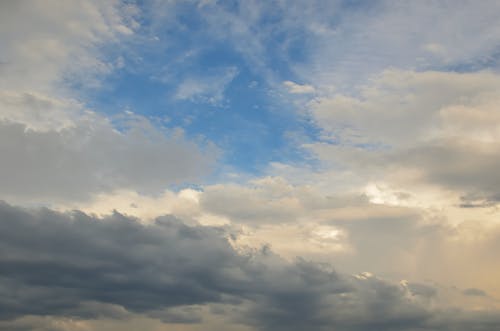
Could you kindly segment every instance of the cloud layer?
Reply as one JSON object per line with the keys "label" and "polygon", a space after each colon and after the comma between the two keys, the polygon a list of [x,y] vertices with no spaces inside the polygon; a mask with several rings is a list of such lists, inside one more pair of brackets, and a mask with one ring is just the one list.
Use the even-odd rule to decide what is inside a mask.
{"label": "cloud layer", "polygon": [[500,71],[500,10],[496,1],[437,1],[397,3],[393,1],[172,1],[35,1],[0,2],[0,330],[74,331],[79,330],[290,331],[491,331],[500,329],[500,227],[498,209],[500,198]]}
{"label": "cloud layer", "polygon": [[412,283],[392,284],[369,274],[351,276],[339,274],[329,267],[300,259],[292,263],[286,262],[265,247],[257,251],[237,252],[230,243],[223,228],[187,226],[172,216],[159,217],[153,225],[142,225],[135,220],[116,213],[105,218],[98,219],[80,212],[58,213],[47,209],[27,210],[2,203],[0,207],[1,229],[2,298],[0,302],[3,319],[14,319],[27,315],[51,315],[75,318],[94,319],[101,317],[122,319],[131,313],[143,313],[170,323],[200,323],[195,314],[170,311],[160,312],[166,308],[223,303],[234,305],[236,309],[225,317],[264,330],[325,330],[334,327],[339,330],[449,330],[461,325],[457,330],[487,330],[499,325],[500,321],[492,316],[464,312],[458,318],[449,311],[429,307],[426,303],[438,294],[432,287]]}

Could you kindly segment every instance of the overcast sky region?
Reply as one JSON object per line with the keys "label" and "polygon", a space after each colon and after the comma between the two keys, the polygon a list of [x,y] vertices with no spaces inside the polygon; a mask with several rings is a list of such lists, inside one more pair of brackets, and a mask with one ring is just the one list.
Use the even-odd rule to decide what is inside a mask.
{"label": "overcast sky region", "polygon": [[493,1],[203,0],[67,0],[0,1],[0,331],[500,331],[500,1]]}

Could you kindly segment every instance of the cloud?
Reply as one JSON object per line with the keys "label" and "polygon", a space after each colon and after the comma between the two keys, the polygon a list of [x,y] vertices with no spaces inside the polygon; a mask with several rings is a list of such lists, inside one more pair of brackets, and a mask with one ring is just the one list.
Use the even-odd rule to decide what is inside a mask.
{"label": "cloud", "polygon": [[[423,303],[437,294],[429,285],[410,283],[403,286],[385,281],[370,274],[364,274],[354,277],[335,272],[329,265],[313,263],[302,259],[286,262],[267,248],[239,253],[231,245],[223,228],[188,226],[172,216],[159,217],[154,224],[143,225],[136,220],[117,213],[103,218],[96,218],[77,211],[70,213],[59,213],[47,209],[29,210],[1,203],[0,208],[0,236],[2,277],[0,283],[0,318],[6,320],[18,319],[24,316],[53,316],[59,318],[76,318],[83,321],[99,318],[125,318],[129,313],[141,314],[161,319],[169,323],[201,323],[192,313],[195,306],[215,303],[231,303],[237,310],[225,311],[229,318],[254,327],[258,330],[301,330],[306,326],[312,330],[326,330],[334,326],[340,330],[372,330],[377,327],[386,330],[447,330],[458,322],[456,317],[447,315],[447,310],[433,310]],[[459,320],[492,331],[499,326],[498,316],[464,311]]]}
{"label": "cloud", "polygon": [[[224,219],[223,223],[234,227],[240,233],[236,242],[238,247],[268,245],[276,252],[290,261],[299,255],[318,261],[327,261],[350,273],[355,273],[367,270],[394,280],[406,279],[422,283],[429,279],[444,285],[452,283],[465,288],[477,286],[481,283],[489,293],[499,293],[495,280],[500,271],[494,262],[492,253],[500,249],[495,243],[499,237],[499,229],[495,211],[464,210],[459,206],[453,204],[453,199],[448,196],[442,201],[435,200],[433,191],[399,191],[393,188],[374,186],[373,191],[345,193],[338,192],[335,187],[331,190],[324,191],[317,185],[295,185],[283,178],[269,177],[243,184],[222,184],[207,186],[197,194],[197,199],[190,208],[192,218],[202,220],[204,215]],[[313,179],[328,181],[332,175],[326,173]],[[461,259],[455,258],[456,251],[461,251]],[[446,271],[439,266],[446,261]],[[442,191],[437,191],[438,198],[443,195]]]}
{"label": "cloud", "polygon": [[234,67],[229,67],[213,75],[190,77],[184,79],[177,88],[174,97],[179,100],[188,100],[196,102],[202,102],[217,105],[221,103],[224,99],[224,92],[228,84],[235,78],[239,71]]}
{"label": "cloud", "polygon": [[166,323],[185,324],[197,324],[201,323],[203,319],[201,307],[197,306],[182,306],[178,307],[170,308],[169,309],[162,311],[155,312],[148,315],[151,317],[159,318],[162,322]]}
{"label": "cloud", "polygon": [[0,321],[0,330],[25,331],[88,331],[92,330],[90,326],[87,322],[70,318],[61,318],[49,316],[40,317],[38,316],[26,316],[14,321]]}
{"label": "cloud", "polygon": [[[367,3],[347,4],[341,1],[315,1],[288,3],[277,1],[260,2],[250,1],[233,5],[212,2],[195,2],[185,6],[169,3],[158,3],[153,6],[154,27],[173,27],[184,26],[185,22],[175,17],[175,12],[189,12],[198,24],[190,27],[190,34],[184,37],[197,45],[208,39],[228,45],[242,56],[253,72],[261,76],[269,86],[280,87],[284,81],[290,80],[309,82],[319,91],[333,87],[351,92],[360,84],[390,67],[408,70],[451,69],[477,70],[495,63],[500,39],[498,4],[493,1],[484,1],[480,4],[465,1],[455,4],[437,2],[429,4],[409,3],[396,6],[390,1],[378,1]],[[464,17],[470,18],[468,25],[463,24]]]}
{"label": "cloud", "polygon": [[[71,215],[42,210],[32,213],[2,204],[1,225],[5,236],[2,241],[2,268],[5,272],[2,284],[2,318],[31,314],[41,315],[56,314],[75,316],[99,315],[104,312],[98,305],[93,312],[86,309],[85,304],[95,302],[119,305],[136,312],[152,311],[158,308],[222,300],[221,295],[232,291],[226,275],[244,258],[238,257],[216,229],[196,227],[188,227],[171,217],[160,218],[154,226],[144,226],[129,218],[116,214],[101,220],[76,212]],[[31,236],[33,229],[39,233],[35,238]],[[17,303],[13,305],[9,303],[14,297]],[[20,288],[22,293],[16,294],[16,288]],[[25,238],[29,246],[23,247]],[[32,250],[38,251],[35,257]]]}
{"label": "cloud", "polygon": [[96,115],[89,115],[87,120],[83,119],[73,123],[74,126],[56,131],[39,131],[28,129],[25,125],[11,122],[0,122],[0,148],[2,172],[0,174],[0,194],[4,199],[8,198],[20,201],[34,201],[52,203],[60,201],[85,200],[98,193],[111,191],[122,188],[128,188],[148,194],[161,193],[168,185],[192,180],[206,173],[214,159],[209,145],[205,151],[194,143],[188,141],[174,132],[166,133],[155,127],[148,121],[141,117],[131,118],[123,124],[123,130],[119,131],[106,119]]}
{"label": "cloud", "polygon": [[51,97],[41,93],[33,92],[5,91],[0,91],[0,106],[2,111],[0,113],[0,120],[22,123],[31,129],[35,129],[43,131],[60,129],[72,126],[76,116],[82,112],[82,105],[75,100]]}
{"label": "cloud", "polygon": [[441,140],[397,153],[389,158],[388,162],[392,161],[397,165],[406,167],[409,171],[414,170],[418,180],[442,186],[460,193],[460,205],[464,207],[490,207],[500,201],[499,178],[496,171],[500,165],[500,156],[497,143],[487,143],[464,141],[457,139]]}
{"label": "cloud", "polygon": [[[309,10],[302,8],[304,14],[299,21],[303,31],[307,31],[308,43],[307,60],[292,64],[299,77],[306,81],[313,82],[319,89],[334,86],[340,90],[352,92],[360,85],[388,68],[395,68],[420,71],[432,68],[438,70],[479,70],[486,67],[495,66],[500,38],[498,2],[485,1],[480,4],[467,1],[456,3],[435,2],[423,4],[419,2],[396,5],[391,1],[376,1],[347,6],[340,2],[332,2],[327,5],[307,5],[317,10]],[[469,24],[463,25],[464,17],[470,18]],[[332,13],[342,13],[332,19]],[[314,15],[306,15],[312,11]]]}
{"label": "cloud", "polygon": [[[85,204],[74,204],[71,208],[81,208],[87,212],[108,213],[115,209],[133,215],[145,217],[147,222],[164,213],[170,213],[190,224],[199,224],[223,226],[230,228],[237,236],[234,243],[239,250],[249,246],[258,249],[265,244],[289,262],[299,256],[316,261],[331,263],[345,272],[354,273],[369,271],[395,281],[406,279],[414,283],[424,283],[430,280],[446,286],[453,284],[462,288],[481,287],[493,296],[500,294],[496,280],[500,275],[500,270],[495,262],[495,253],[500,248],[496,243],[500,237],[496,212],[486,208],[464,209],[454,203],[453,197],[445,196],[447,200],[441,201],[442,191],[437,191],[438,198],[426,189],[422,193],[418,191],[400,191],[393,187],[375,185],[365,192],[339,192],[337,187],[327,181],[337,174],[326,173],[314,178],[314,183],[320,181],[326,186],[293,184],[282,177],[267,177],[245,183],[208,185],[195,190],[184,190],[179,193],[168,191],[158,198],[142,196],[125,192],[113,192],[95,197],[96,201]],[[469,306],[473,304],[454,294],[449,301]],[[484,307],[493,303],[481,302],[474,305]],[[456,256],[456,251],[461,251],[460,258]]]}
{"label": "cloud", "polygon": [[500,115],[497,110],[499,104],[500,78],[494,72],[450,73],[429,71],[420,72],[389,70],[362,87],[359,96],[335,94],[310,101],[310,113],[322,135],[322,141],[305,146],[329,167],[349,170],[362,182],[380,181],[402,191],[415,192],[426,185],[428,193],[437,188],[443,190],[441,198],[450,197],[449,190],[454,191],[453,198],[461,197],[462,201],[447,202],[467,206],[489,206],[497,200],[499,193],[496,187],[495,169],[499,159],[496,152],[500,135]]}
{"label": "cloud", "polygon": [[295,83],[291,81],[286,81],[282,84],[288,89],[289,93],[296,94],[307,94],[314,93],[315,91],[314,87],[310,85],[306,84],[303,85]]}
{"label": "cloud", "polygon": [[384,72],[371,82],[361,86],[360,96],[350,96],[342,94],[336,94],[313,100],[310,105],[312,117],[326,137],[332,136],[342,142],[377,143],[386,144],[392,147],[398,147],[404,144],[413,144],[433,138],[452,137],[462,134],[468,138],[483,139],[496,139],[500,119],[492,107],[499,102],[497,94],[500,89],[500,77],[493,72],[461,73],[439,72],[430,71],[424,72],[389,70]]}
{"label": "cloud", "polygon": [[[339,274],[326,265],[320,265],[300,259],[293,263],[286,262],[266,249],[241,255],[232,248],[221,228],[188,226],[173,217],[159,217],[153,225],[142,225],[133,219],[117,214],[98,219],[80,212],[59,213],[44,209],[30,211],[2,203],[0,207],[1,249],[0,263],[2,267],[0,310],[2,320],[31,315],[49,315],[64,318],[94,319],[100,316],[122,318],[130,311],[163,319],[167,322],[196,323],[196,319],[182,317],[186,312],[182,307],[188,305],[231,302],[239,308],[233,318],[262,330],[300,330],[307,325],[311,330],[324,330],[334,325],[340,330],[367,330],[376,327],[401,330],[423,329],[446,330],[446,325],[435,327],[431,326],[436,315],[415,299],[409,300],[407,289],[369,275],[354,277]],[[417,284],[407,286],[414,295],[428,297],[429,287]],[[157,315],[161,307],[170,309],[165,313]],[[500,321],[494,319],[490,327],[497,327]]]}
{"label": "cloud", "polygon": [[0,176],[0,198],[21,203],[53,204],[86,200],[98,194],[123,189],[135,190],[146,195],[160,193],[170,185],[194,180],[207,173],[215,158],[216,150],[207,144],[190,142],[177,130],[154,125],[148,118],[131,115],[111,117],[94,113],[107,109],[87,109],[82,93],[72,90],[72,86],[96,86],[123,61],[115,60],[107,47],[119,44],[126,48],[124,41],[130,39],[139,25],[136,19],[141,12],[136,6],[116,1],[104,3],[96,1],[63,3],[35,1],[31,3],[0,4],[4,7],[0,12],[1,36],[5,43],[2,55],[0,90],[0,148],[2,172]]}
{"label": "cloud", "polygon": [[[499,38],[497,5],[491,2],[451,4],[405,4],[398,6],[382,1],[372,4],[314,3],[249,2],[233,5],[205,2],[182,4],[152,3],[154,15],[135,19],[140,9],[120,2],[77,2],[68,4],[37,2],[4,4],[0,14],[0,35],[6,50],[0,57],[0,198],[21,204],[50,205],[74,212],[58,212],[47,209],[30,210],[0,203],[0,330],[101,330],[99,323],[116,321],[108,330],[133,320],[154,320],[188,330],[221,329],[205,322],[214,318],[221,324],[259,330],[434,330],[498,330],[498,255],[500,234],[495,207],[499,200],[498,153],[500,134],[500,78],[494,71],[468,72],[495,62]],[[208,40],[222,43],[245,59],[240,68],[262,83],[287,88],[298,106],[310,98],[308,118],[319,132],[318,141],[302,146],[321,162],[318,166],[275,165],[281,177],[266,177],[244,183],[220,183],[174,192],[168,185],[190,182],[208,173],[216,156],[210,144],[191,141],[176,130],[156,127],[146,118],[131,114],[119,119],[91,113],[67,85],[100,86],[102,77],[129,62],[129,57],[107,58],[103,51],[134,35],[141,21],[152,25],[139,32],[163,37],[161,53],[177,42],[174,36],[160,31],[189,29],[187,46]],[[224,106],[226,91],[239,72],[229,65],[203,74],[183,73],[173,99]],[[118,213],[98,217],[79,210],[100,213],[116,209],[145,217],[141,220]],[[184,22],[185,7],[197,7],[196,14]],[[194,50],[174,64],[193,59]],[[453,68],[464,73],[438,71]]]}
{"label": "cloud", "polygon": [[463,290],[463,294],[467,296],[486,296],[487,294],[483,291],[479,289],[474,288],[471,288]]}
{"label": "cloud", "polygon": [[294,196],[293,189],[284,181],[279,178],[268,178],[253,186],[233,185],[227,184],[213,185],[205,188],[204,192],[200,197],[200,203],[202,208],[208,212],[228,217],[235,222],[254,223],[268,223],[293,222],[301,211],[300,203]]}
{"label": "cloud", "polygon": [[111,71],[111,66],[102,56],[98,48],[102,43],[118,41],[122,36],[129,35],[137,22],[133,19],[134,11],[117,1],[103,3],[98,1],[62,3],[55,1],[35,1],[28,3],[22,2],[2,3],[0,13],[0,37],[3,42],[0,70],[1,74],[0,88],[19,91],[37,91],[42,93],[55,90],[63,78],[69,77],[91,84],[97,83],[94,76]]}

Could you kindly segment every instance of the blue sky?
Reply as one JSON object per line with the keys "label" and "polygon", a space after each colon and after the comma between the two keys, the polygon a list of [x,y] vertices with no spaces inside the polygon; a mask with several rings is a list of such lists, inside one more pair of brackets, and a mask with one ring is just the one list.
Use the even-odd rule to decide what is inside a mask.
{"label": "blue sky", "polygon": [[[310,155],[295,143],[299,137],[305,142],[318,136],[318,129],[311,124],[304,111],[305,99],[297,97],[287,92],[283,82],[292,81],[298,84],[305,84],[304,78],[294,72],[294,68],[308,62],[310,49],[318,42],[310,32],[302,27],[310,22],[298,20],[296,28],[288,29],[289,19],[285,15],[286,6],[259,8],[263,16],[243,23],[245,31],[239,36],[229,34],[225,27],[214,26],[214,20],[231,14],[236,18],[245,18],[245,5],[227,0],[214,7],[209,4],[203,7],[193,1],[174,5],[175,17],[149,17],[147,4],[137,20],[141,25],[138,31],[139,37],[128,41],[117,48],[114,44],[103,49],[104,56],[109,62],[120,61],[121,67],[105,77],[97,89],[79,85],[76,89],[84,92],[78,97],[93,109],[113,116],[127,110],[152,118],[169,127],[182,128],[189,138],[210,140],[222,149],[220,162],[236,171],[247,172],[255,175],[261,173],[270,162],[297,163],[310,162]],[[333,26],[338,19],[334,14],[338,8],[342,10],[365,10],[367,3],[348,3],[333,6],[327,3],[318,3],[313,5],[315,12],[320,12],[326,25]],[[236,23],[227,18],[227,30]],[[182,96],[178,91],[184,87],[188,88]]]}
{"label": "blue sky", "polygon": [[[150,118],[159,124],[183,129],[187,137],[213,142],[223,150],[220,162],[236,171],[258,174],[271,162],[307,162],[307,154],[291,141],[291,136],[299,136],[306,141],[317,135],[316,130],[300,112],[300,105],[295,104],[280,82],[296,79],[289,65],[306,60],[307,36],[278,30],[282,13],[273,13],[259,20],[259,29],[269,30],[272,34],[261,41],[264,54],[258,65],[234,43],[225,36],[214,35],[196,3],[186,3],[176,6],[176,17],[164,26],[145,17],[140,18],[141,25],[139,33],[145,34],[116,50],[114,46],[104,49],[104,55],[110,62],[115,58],[124,65],[105,78],[98,89],[88,89],[83,85],[77,87],[85,92],[78,96],[90,107],[110,115],[117,115],[127,110]],[[228,12],[237,14],[238,3],[226,2],[223,6]],[[183,86],[188,90],[178,93]],[[286,48],[281,46],[287,42]]]}
{"label": "blue sky", "polygon": [[[299,138],[305,143],[320,138],[318,126],[313,124],[304,109],[309,101],[323,92],[319,90],[330,84],[347,95],[357,95],[367,79],[388,68],[466,72],[496,67],[496,53],[478,58],[453,58],[445,63],[430,52],[424,53],[415,45],[411,45],[415,53],[401,45],[388,45],[398,40],[381,40],[379,46],[372,43],[382,36],[370,36],[371,31],[365,31],[362,21],[366,19],[378,29],[385,14],[392,20],[394,15],[385,12],[388,3],[382,2],[347,1],[335,2],[314,2],[307,6],[302,3],[284,4],[243,3],[230,1],[216,3],[182,2],[178,4],[148,2],[135,4],[139,10],[134,19],[137,25],[135,35],[119,44],[100,45],[103,62],[115,64],[115,70],[102,78],[97,88],[70,79],[67,83],[74,85],[78,98],[93,110],[110,116],[129,111],[148,117],[154,123],[172,128],[181,128],[190,139],[207,140],[221,148],[220,166],[255,175],[262,174],[270,162],[302,164],[313,161],[311,155],[296,142]],[[318,91],[300,98],[286,91],[285,80],[300,84],[314,84]],[[412,34],[419,26],[410,21],[407,29]],[[410,34],[407,43],[417,39]],[[395,28],[402,23],[395,19]],[[438,44],[435,51],[442,50]]]}

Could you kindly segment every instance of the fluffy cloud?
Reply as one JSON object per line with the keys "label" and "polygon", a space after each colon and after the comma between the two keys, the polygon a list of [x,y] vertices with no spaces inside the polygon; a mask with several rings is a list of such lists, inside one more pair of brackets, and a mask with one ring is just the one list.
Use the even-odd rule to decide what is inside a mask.
{"label": "fluffy cloud", "polygon": [[[449,200],[437,201],[428,193],[399,191],[376,185],[368,187],[365,192],[341,194],[335,191],[322,191],[319,187],[308,185],[294,185],[280,177],[267,177],[244,184],[221,184],[205,186],[202,190],[183,190],[177,193],[168,191],[159,197],[145,197],[129,192],[116,192],[100,196],[86,204],[75,204],[72,208],[82,208],[88,212],[109,213],[114,209],[145,218],[150,222],[163,213],[173,214],[190,224],[223,225],[239,235],[234,243],[238,248],[268,246],[289,262],[300,256],[313,260],[332,263],[344,271],[351,273],[369,271],[394,280],[405,279],[422,282],[430,279],[446,286],[454,284],[463,288],[478,287],[495,296],[500,292],[496,280],[500,275],[494,252],[500,249],[495,243],[500,236],[496,213],[488,209],[464,208],[457,205],[448,206]],[[475,303],[481,307],[491,303]],[[454,297],[451,302],[462,302]]]}
{"label": "fluffy cloud", "polygon": [[387,144],[391,147],[405,146],[434,138],[465,136],[471,139],[496,139],[499,132],[498,128],[500,117],[494,107],[499,102],[498,95],[500,88],[500,76],[490,72],[469,73],[419,72],[390,70],[382,73],[370,83],[362,86],[360,96],[349,96],[341,94],[317,99],[311,102],[312,116],[325,135],[334,137],[342,142],[351,141],[355,143]]}
{"label": "fluffy cloud", "polygon": [[[236,252],[228,241],[222,228],[187,226],[173,217],[159,217],[154,224],[146,226],[119,214],[97,219],[77,211],[70,214],[63,214],[44,209],[30,211],[2,203],[0,209],[2,278],[0,282],[1,298],[1,317],[8,320],[30,315],[50,315],[60,318],[94,319],[101,317],[124,318],[130,313],[141,313],[176,323],[197,323],[192,318],[184,319],[183,306],[216,303],[231,303],[238,309],[224,312],[235,321],[253,326],[258,330],[301,330],[305,327],[314,330],[327,330],[333,326],[340,330],[371,330],[378,328],[386,330],[447,330],[463,322],[474,330],[493,330],[499,326],[500,321],[489,313],[464,313],[459,320],[445,310],[434,310],[423,304],[435,294],[430,286],[407,283],[403,286],[390,283],[368,274],[361,274],[355,277],[339,274],[326,265],[321,265],[299,259],[292,263],[286,262],[267,249],[242,254]],[[159,314],[159,310],[170,307],[179,309]]]}
{"label": "fluffy cloud", "polygon": [[465,200],[463,206],[487,204],[497,200],[498,194],[494,169],[498,168],[498,140],[500,132],[500,116],[498,112],[500,81],[499,75],[489,72],[464,73],[385,71],[372,82],[362,88],[359,96],[336,95],[311,101],[311,115],[323,134],[323,142],[311,144],[307,146],[321,159],[331,166],[350,169],[366,182],[378,180],[400,188],[412,190],[421,185],[435,186],[454,191]]}

